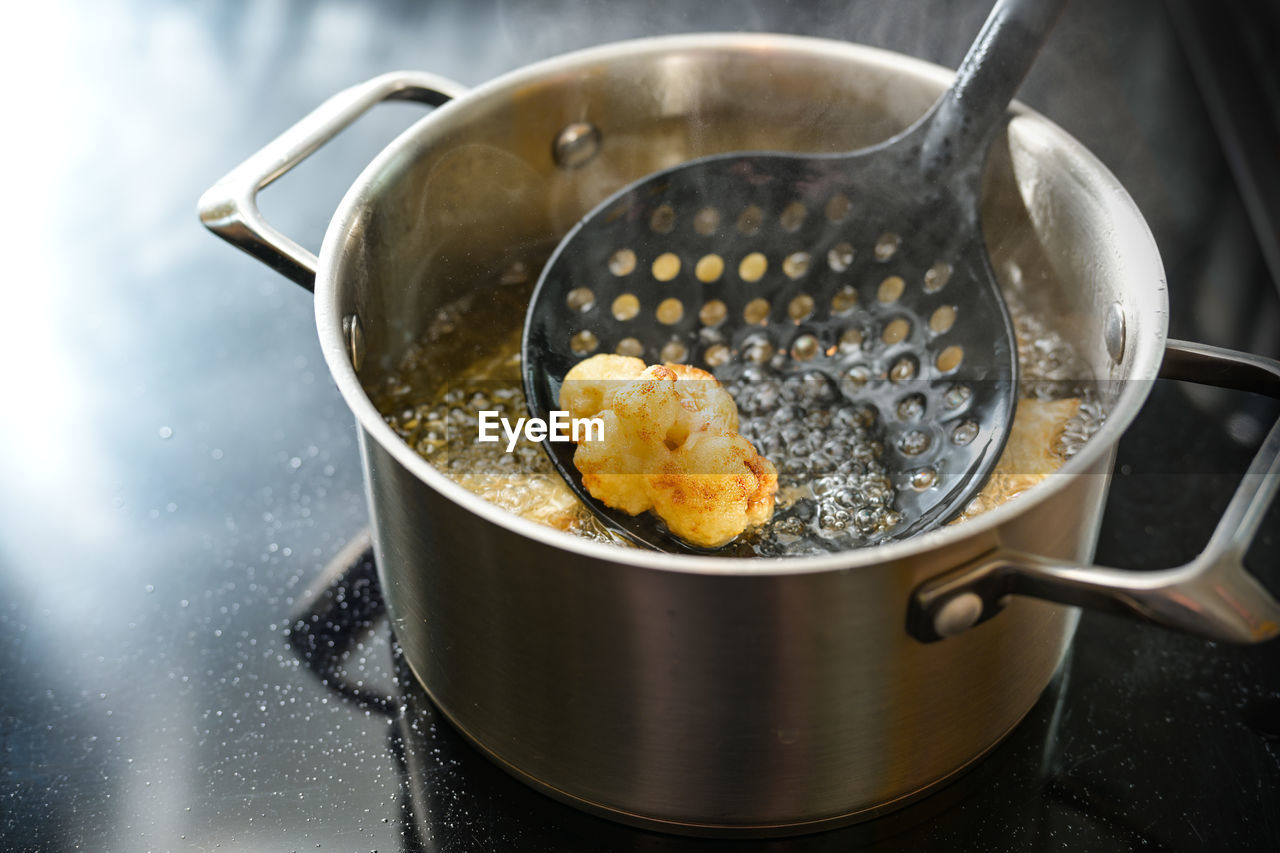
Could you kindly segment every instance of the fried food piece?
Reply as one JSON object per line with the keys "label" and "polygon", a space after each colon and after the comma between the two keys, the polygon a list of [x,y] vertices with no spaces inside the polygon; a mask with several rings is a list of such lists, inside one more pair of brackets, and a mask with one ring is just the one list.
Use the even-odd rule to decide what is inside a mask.
{"label": "fried food piece", "polygon": [[682,539],[706,547],[714,547],[728,543],[751,525],[763,523],[772,516],[777,485],[776,472],[771,464],[757,453],[751,443],[737,433],[716,433],[702,431],[692,433],[678,451],[673,453],[648,480],[649,494],[655,512],[666,521],[671,531]]}
{"label": "fried food piece", "polygon": [[705,430],[716,432],[737,433],[739,426],[738,410],[733,399],[710,373],[688,365],[670,363],[664,366],[675,374],[675,387],[680,406],[689,414],[689,418],[678,422],[674,440],[682,443],[690,434]]}
{"label": "fried food piece", "polygon": [[749,526],[771,518],[777,489],[777,472],[738,431],[738,411],[729,393],[706,371],[680,364],[646,366],[639,358],[599,354],[576,365],[566,376],[560,395],[560,406],[576,418],[599,417],[604,421],[604,440],[580,442],[573,458],[588,491],[605,504],[633,515],[653,509],[675,535],[697,546],[712,548],[727,544]]}
{"label": "fried food piece", "polygon": [[992,475],[981,491],[970,502],[954,523],[977,516],[1024,492],[1058,470],[1065,460],[1057,449],[1058,440],[1067,423],[1079,410],[1082,401],[1077,398],[1050,400],[1024,398],[1018,402],[1008,441]]}
{"label": "fried food piece", "polygon": [[599,354],[583,361],[573,367],[566,376],[560,392],[559,402],[561,409],[568,411],[572,418],[592,417],[608,406],[605,398],[620,388],[620,380],[637,379],[646,367],[640,358],[608,354]]}

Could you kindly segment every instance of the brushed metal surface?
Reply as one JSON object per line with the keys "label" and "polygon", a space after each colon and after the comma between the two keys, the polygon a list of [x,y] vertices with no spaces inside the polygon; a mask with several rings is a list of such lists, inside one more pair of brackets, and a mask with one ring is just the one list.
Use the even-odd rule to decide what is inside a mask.
{"label": "brushed metal surface", "polygon": [[[624,560],[583,559],[494,524],[437,494],[365,436],[380,576],[396,634],[435,701],[479,743],[522,772],[587,803],[677,823],[752,826],[831,820],[911,793],[952,773],[1007,732],[1034,702],[1062,658],[1078,612],[1024,599],[998,618],[943,644],[921,645],[905,633],[902,619],[913,584],[952,565],[950,551],[933,551],[886,566],[795,574],[745,571],[729,575],[652,570]],[[1079,478],[1079,491],[1086,492],[1096,478]]]}
{"label": "brushed metal surface", "polygon": [[[1077,345],[1112,406],[1109,422],[1060,474],[986,516],[903,543],[824,557],[742,562],[628,551],[584,541],[513,517],[445,480],[393,434],[365,396],[440,307],[469,296],[468,323],[498,332],[516,269],[534,274],[559,235],[602,197],[629,180],[689,157],[735,149],[842,150],[882,140],[917,118],[947,84],[950,72],[896,54],[814,39],[734,35],[653,39],[585,51],[514,72],[451,102],[406,132],[369,166],[339,207],[324,242],[316,284],[318,329],[330,369],[359,422],[381,576],[398,638],[435,701],[493,756],[574,800],[659,822],[742,829],[830,821],[909,795],[953,773],[1004,735],[1035,701],[1061,660],[1076,625],[1077,610],[1016,599],[999,616],[941,644],[918,644],[904,629],[909,594],[917,584],[1002,546],[1069,562],[1091,559],[1116,441],[1144,399],[1163,350],[1167,310],[1162,268],[1147,228],[1126,194],[1096,160],[1052,124],[1023,109],[992,156],[983,203],[988,242],[1001,284],[1052,316]],[[602,130],[602,151],[580,169],[560,170],[551,156],[555,135],[573,121],[590,121]],[[1114,302],[1122,305],[1130,342],[1119,365],[1108,355],[1101,318]],[[358,377],[345,353],[340,318],[353,312],[363,318],[367,355]],[[441,377],[461,365],[441,362]]]}

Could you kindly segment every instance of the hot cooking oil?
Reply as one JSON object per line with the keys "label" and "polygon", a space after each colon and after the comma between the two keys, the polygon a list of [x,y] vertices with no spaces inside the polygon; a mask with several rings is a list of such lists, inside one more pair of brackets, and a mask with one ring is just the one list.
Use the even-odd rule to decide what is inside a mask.
{"label": "hot cooking oil", "polygon": [[[786,375],[763,360],[725,381],[740,410],[740,430],[779,471],[779,493],[774,517],[723,550],[738,557],[816,554],[875,544],[891,533],[902,517],[896,506],[898,488],[940,488],[939,473],[925,468],[906,472],[899,486],[881,461],[883,433],[874,407],[849,401],[821,371]],[[517,327],[447,381],[426,382],[430,347],[412,346],[399,370],[370,392],[376,406],[396,433],[445,476],[499,507],[534,521],[596,541],[629,544],[599,523],[560,478],[540,446],[521,441],[510,453],[503,442],[477,442],[477,424],[480,411],[491,411],[513,422],[527,415],[521,380],[520,331]],[[1010,499],[1051,473],[1084,445],[1105,419],[1105,409],[1079,377],[1085,372],[1071,345],[1039,318],[1011,301],[1019,355],[1021,405],[996,471],[960,517],[968,519]],[[432,329],[437,337],[456,333],[455,322]],[[948,394],[963,395],[965,387],[957,384]]]}

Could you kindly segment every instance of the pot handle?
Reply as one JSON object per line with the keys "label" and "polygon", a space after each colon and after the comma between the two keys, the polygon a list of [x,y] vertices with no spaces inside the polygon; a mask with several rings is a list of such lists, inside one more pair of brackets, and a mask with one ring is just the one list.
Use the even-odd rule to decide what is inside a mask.
{"label": "pot handle", "polygon": [[[1141,572],[1059,562],[1028,554],[996,550],[920,585],[912,592],[907,621],[908,632],[924,643],[960,633],[1000,612],[1009,595],[1024,595],[1070,605],[1122,613],[1213,640],[1254,644],[1280,635],[1280,603],[1245,569],[1242,561],[1257,529],[1280,484],[1280,424],[1277,420],[1263,442],[1203,551],[1189,563],[1175,568]],[[1280,361],[1200,344],[1170,340],[1167,345],[1159,376],[1280,397]]]}
{"label": "pot handle", "polygon": [[198,203],[199,218],[208,229],[312,292],[318,257],[267,223],[256,204],[257,193],[293,168],[368,110],[385,100],[411,100],[437,107],[466,91],[466,87],[445,78],[421,72],[404,71],[387,73],[339,92],[238,166],[203,194]]}

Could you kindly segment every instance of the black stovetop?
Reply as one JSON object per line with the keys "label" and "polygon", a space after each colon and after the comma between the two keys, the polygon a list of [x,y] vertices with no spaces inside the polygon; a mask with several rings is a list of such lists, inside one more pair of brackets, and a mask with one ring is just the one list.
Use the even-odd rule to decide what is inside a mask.
{"label": "black stovetop", "polygon": [[[335,90],[387,70],[417,67],[473,84],[530,61],[589,44],[661,32],[742,29],[806,32],[874,44],[955,66],[985,14],[986,1],[897,3],[613,4],[575,0],[443,4],[312,2],[194,4],[141,0],[34,4],[8,13],[1,61],[9,62],[5,243],[4,409],[0,421],[0,850],[680,850],[709,844],[624,828],[556,804],[512,781],[457,738],[402,669],[367,566],[356,565],[335,588],[321,572],[368,524],[352,420],[324,369],[307,294],[204,232],[194,219],[195,198],[214,180]],[[1066,668],[1024,725],[973,771],[935,796],[870,824],[801,839],[746,843],[763,849],[1266,850],[1280,849],[1280,644],[1230,648],[1107,616],[1085,614]],[[1175,335],[1276,354],[1280,307],[1250,220],[1258,193],[1239,193],[1240,165],[1219,137],[1223,112],[1182,40],[1204,35],[1181,3],[1073,1],[1022,94],[1081,140],[1119,176],[1149,220],[1167,264]],[[1189,559],[1207,537],[1273,411],[1243,395],[1194,393],[1162,381],[1122,443],[1097,555],[1106,564],[1154,569]],[[263,209],[290,234],[315,247],[335,203],[371,155],[421,112],[403,104],[376,111],[263,196]],[[1249,560],[1268,584],[1280,588],[1280,511],[1273,507]],[[327,616],[299,624],[300,615],[323,604]]]}

